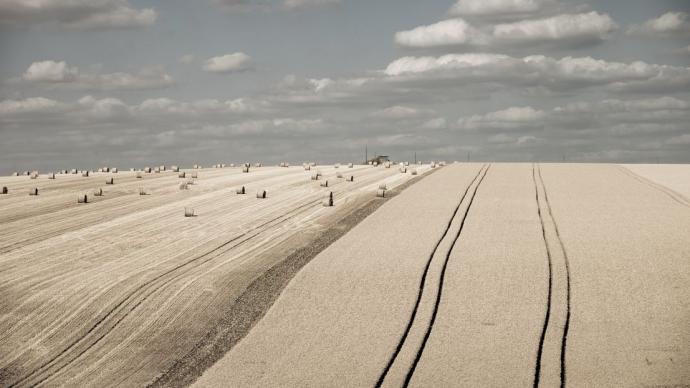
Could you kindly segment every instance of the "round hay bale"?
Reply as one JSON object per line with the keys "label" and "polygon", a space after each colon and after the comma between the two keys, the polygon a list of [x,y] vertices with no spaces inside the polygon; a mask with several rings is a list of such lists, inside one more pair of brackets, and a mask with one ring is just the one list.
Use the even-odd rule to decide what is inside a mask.
{"label": "round hay bale", "polygon": [[142,172],[137,172],[136,174],[136,178],[140,178],[139,179],[143,178]]}
{"label": "round hay bale", "polygon": [[386,168],[390,168],[391,167],[391,163],[388,161],[384,163],[384,167]]}
{"label": "round hay bale", "polygon": [[116,168],[112,168],[111,171],[113,173],[118,173],[118,169]]}
{"label": "round hay bale", "polygon": [[8,194],[8,188],[7,186],[3,186],[0,191],[0,194]]}
{"label": "round hay bale", "polygon": [[256,168],[261,167],[262,167],[262,163],[256,163],[255,162],[254,167],[258,167]]}
{"label": "round hay bale", "polygon": [[81,195],[79,195],[77,199],[77,203],[88,203],[88,196],[85,194]]}
{"label": "round hay bale", "polygon": [[182,190],[186,190],[188,189],[188,185],[186,183],[182,183],[179,185],[179,189]]}
{"label": "round hay bale", "polygon": [[334,204],[333,191],[329,192],[327,196],[322,203],[324,204],[322,205],[326,207],[330,207],[334,206]]}
{"label": "round hay bale", "polygon": [[187,217],[194,217],[195,215],[194,209],[192,208],[185,207],[184,210],[184,216]]}
{"label": "round hay bale", "polygon": [[407,168],[405,167],[400,167],[399,171],[402,173],[406,173],[407,172]]}
{"label": "round hay bale", "polygon": [[314,173],[312,174],[311,175],[311,180],[317,180],[319,179],[319,175],[318,173]]}
{"label": "round hay bale", "polygon": [[311,166],[307,164],[305,165],[304,166],[304,170],[307,171],[311,170]]}
{"label": "round hay bale", "polygon": [[49,174],[48,175],[48,179],[55,179],[55,173],[51,173]]}
{"label": "round hay bale", "polygon": [[144,195],[148,195],[148,193],[146,189],[142,187],[140,187],[139,190],[139,195],[144,196]]}
{"label": "round hay bale", "polygon": [[245,165],[243,168],[242,172],[245,173],[249,173],[249,167]]}
{"label": "round hay bale", "polygon": [[328,187],[328,180],[325,180],[321,182],[320,185],[322,187]]}
{"label": "round hay bale", "polygon": [[12,176],[18,176],[19,175],[18,172],[14,172],[13,171]]}
{"label": "round hay bale", "polygon": [[405,161],[404,164],[405,166],[409,166],[409,162],[407,161]]}
{"label": "round hay bale", "polygon": [[89,171],[83,171],[82,173],[82,177],[89,177],[90,173]]}
{"label": "round hay bale", "polygon": [[173,165],[172,167],[171,165],[171,170],[174,172],[179,172],[179,167],[175,165]]}
{"label": "round hay bale", "polygon": [[266,190],[259,190],[258,192],[257,190],[256,198],[263,199],[267,198],[267,194]]}
{"label": "round hay bale", "polygon": [[411,175],[417,175],[417,170],[415,169],[411,169],[410,172]]}
{"label": "round hay bale", "polygon": [[355,181],[354,180],[354,176],[352,175],[350,175],[346,177],[346,181],[351,182]]}
{"label": "round hay bale", "polygon": [[198,173],[196,172],[192,172],[191,177],[194,179],[198,178]]}
{"label": "round hay bale", "polygon": [[236,194],[241,195],[242,195],[246,194],[246,190],[245,186],[241,186],[241,187],[236,189]]}
{"label": "round hay bale", "polygon": [[343,178],[343,176],[341,172],[338,172],[336,175],[337,178]]}
{"label": "round hay bale", "polygon": [[233,167],[235,167],[235,165],[236,164],[232,163],[228,166]]}
{"label": "round hay bale", "polygon": [[39,175],[37,171],[34,171],[30,173],[30,179],[37,179]]}
{"label": "round hay bale", "polygon": [[348,163],[348,168],[353,168],[353,163]]}
{"label": "round hay bale", "polygon": [[387,190],[387,186],[386,183],[381,183],[380,185],[379,183],[378,189],[381,190]]}
{"label": "round hay bale", "polygon": [[151,167],[147,167],[149,166],[145,167],[144,167],[143,171],[146,173],[151,173],[152,171]]}
{"label": "round hay bale", "polygon": [[38,194],[38,188],[31,188],[29,191],[29,195],[32,196],[37,196]]}
{"label": "round hay bale", "polygon": [[111,177],[106,180],[106,185],[113,185],[114,183],[114,178]]}
{"label": "round hay bale", "polygon": [[378,189],[376,193],[376,197],[385,198],[386,190],[384,189]]}
{"label": "round hay bale", "polygon": [[98,189],[94,191],[94,196],[103,196],[103,192],[102,188],[98,188]]}
{"label": "round hay bale", "polygon": [[193,169],[199,169],[200,168],[198,164],[194,164],[193,167]]}
{"label": "round hay bale", "polygon": [[160,168],[156,167],[154,170],[154,173],[159,173],[161,172]]}
{"label": "round hay bale", "polygon": [[179,172],[178,177],[179,178],[186,178],[186,172]]}

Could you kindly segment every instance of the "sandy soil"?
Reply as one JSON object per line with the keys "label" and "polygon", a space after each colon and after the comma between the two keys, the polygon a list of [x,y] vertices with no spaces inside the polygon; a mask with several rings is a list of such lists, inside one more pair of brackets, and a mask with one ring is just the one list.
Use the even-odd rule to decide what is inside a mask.
{"label": "sandy soil", "polygon": [[[371,198],[380,183],[385,182],[392,188],[413,178],[392,169],[358,166],[352,169],[340,168],[355,175],[354,183],[335,178],[334,167],[320,167],[332,186],[325,190],[299,167],[286,168],[264,167],[243,175],[238,168],[198,170],[199,178],[190,190],[179,191],[177,173],[145,174],[142,180],[129,171],[115,174],[96,173],[89,177],[58,175],[56,179],[20,177],[0,177],[0,186],[8,186],[10,193],[0,198],[0,357],[0,386],[64,385],[73,386],[144,386],[185,356],[214,328],[251,283],[327,225],[362,206],[364,198]],[[93,203],[77,204],[77,193],[89,193],[100,186],[104,191],[104,197],[89,197]],[[336,206],[331,209],[320,205],[326,190],[335,192]],[[268,189],[268,199],[261,200],[255,198],[256,189]],[[184,218],[182,208],[194,207],[197,217]],[[241,185],[247,186],[247,196],[236,195],[234,189]],[[39,196],[28,196],[30,187],[39,187]],[[152,194],[140,197],[138,187],[144,187]],[[114,176],[116,185],[105,185],[106,177]]]}
{"label": "sandy soil", "polygon": [[690,243],[690,207],[617,165],[506,165],[494,164],[487,170],[480,165],[454,165],[426,178],[390,201],[315,258],[297,274],[265,316],[248,335],[196,382],[195,386],[442,386],[541,386],[606,387],[685,386],[690,384]]}

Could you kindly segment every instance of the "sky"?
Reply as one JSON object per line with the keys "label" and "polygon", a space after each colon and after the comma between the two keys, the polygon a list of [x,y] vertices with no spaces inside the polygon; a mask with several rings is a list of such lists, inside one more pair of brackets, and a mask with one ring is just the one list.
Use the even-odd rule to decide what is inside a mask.
{"label": "sky", "polygon": [[535,162],[690,163],[690,0],[611,0],[607,1],[525,0],[77,0],[0,0],[0,174],[29,170],[89,169],[108,165],[123,168],[165,164],[190,165],[258,161],[265,163],[316,161],[324,163],[363,161],[365,145],[371,154],[386,154],[397,160],[453,160]]}

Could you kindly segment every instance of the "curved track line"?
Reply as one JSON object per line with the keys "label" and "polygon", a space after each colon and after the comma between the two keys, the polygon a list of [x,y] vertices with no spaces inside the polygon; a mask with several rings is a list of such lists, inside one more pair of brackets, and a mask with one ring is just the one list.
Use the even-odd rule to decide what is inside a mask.
{"label": "curved track line", "polygon": [[571,312],[570,313],[571,303],[570,267],[569,258],[560,234],[558,226],[553,214],[547,190],[541,174],[541,169],[539,165],[538,169],[538,173],[541,184],[544,191],[544,196],[547,206],[549,217],[551,218],[558,241],[564,257],[566,277],[566,319],[564,323],[564,327],[561,342],[560,366],[561,388],[565,387],[566,383],[566,361],[567,339],[569,328]]}
{"label": "curved track line", "polygon": [[393,354],[389,360],[386,366],[377,380],[376,387],[381,387],[387,375],[398,356],[408,336],[415,319],[423,294],[426,283],[426,279],[434,256],[439,246],[446,236],[470,188],[475,182],[482,172],[483,166],[482,166],[468,186],[466,188],[463,194],[447,224],[443,233],[435,245],[427,260],[426,265],[419,283],[419,289],[416,301],[406,327],[404,332],[399,341]]}
{"label": "curved track line", "polygon": [[532,170],[532,175],[535,191],[535,197],[537,205],[537,210],[540,222],[543,240],[546,248],[548,267],[548,281],[547,304],[542,331],[540,337],[534,374],[533,387],[536,388],[540,385],[541,364],[543,352],[543,347],[550,319],[550,313],[552,301],[553,276],[552,263],[552,257],[550,247],[546,236],[546,232],[543,217],[541,210],[539,198],[539,190],[536,179],[535,169],[533,163]]}
{"label": "curved track line", "polygon": [[467,217],[472,206],[478,190],[492,165],[490,165],[484,169],[483,174],[477,183],[470,198],[467,209],[465,211],[458,231],[446,255],[442,269],[439,282],[437,296],[432,314],[432,316],[422,342],[418,350],[414,360],[406,376],[403,386],[407,388],[414,374],[417,365],[422,356],[423,353],[434,326],[441,300],[446,271],[450,256],[464,228]]}
{"label": "curved track line", "polygon": [[540,166],[535,167],[533,164],[532,174],[536,195],[537,208],[542,230],[542,235],[547,253],[549,269],[548,303],[538,349],[535,371],[533,387],[537,388],[540,384],[541,366],[544,342],[549,327],[551,306],[553,302],[552,297],[553,277],[552,262],[553,258],[551,248],[546,233],[546,228],[544,218],[545,215],[541,212],[542,201],[540,201],[539,188],[543,189],[543,203],[546,207],[548,216],[551,221],[563,257],[565,284],[565,295],[566,299],[565,314],[565,319],[563,325],[563,329],[560,340],[560,360],[559,369],[560,387],[564,388],[566,384],[566,361],[567,339],[570,321],[571,294],[570,277],[570,268],[569,259],[556,222],[542,175]]}
{"label": "curved track line", "polygon": [[690,200],[686,199],[682,194],[678,193],[671,189],[642,176],[628,169],[623,166],[618,165],[616,166],[626,174],[640,182],[645,184],[648,186],[660,191],[676,202],[686,207],[690,207]]}

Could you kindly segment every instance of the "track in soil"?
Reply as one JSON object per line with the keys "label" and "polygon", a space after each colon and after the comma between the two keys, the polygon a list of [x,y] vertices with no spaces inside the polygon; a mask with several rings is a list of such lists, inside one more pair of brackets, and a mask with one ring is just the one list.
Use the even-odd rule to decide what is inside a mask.
{"label": "track in soil", "polygon": [[462,197],[449,220],[447,225],[442,235],[437,242],[428,259],[423,273],[420,282],[418,295],[412,312],[405,330],[399,341],[397,347],[376,383],[376,387],[382,386],[389,372],[399,355],[402,349],[414,323],[417,318],[417,314],[422,298],[424,291],[427,286],[426,282],[430,267],[434,257],[440,245],[447,235],[454,221],[472,186],[477,182],[470,199],[468,206],[463,215],[460,227],[446,255],[440,277],[434,308],[423,339],[421,344],[417,350],[413,363],[408,370],[403,386],[407,387],[414,373],[416,366],[420,360],[434,324],[440,303],[444,281],[445,272],[452,250],[461,234],[468,214],[476,195],[478,189],[491,166],[483,165],[468,186],[464,190]]}
{"label": "track in soil", "polygon": [[[545,184],[541,172],[540,166],[533,166],[532,174],[535,191],[535,199],[537,203],[537,210],[541,225],[542,235],[546,250],[548,262],[548,281],[547,306],[542,330],[538,347],[533,384],[534,388],[540,387],[541,381],[544,348],[547,332],[555,327],[562,327],[562,332],[559,337],[560,343],[559,370],[560,387],[566,387],[566,361],[567,339],[570,321],[571,294],[570,277],[570,266],[567,252],[561,238],[557,223],[553,215]],[[548,218],[553,226],[553,232],[558,242],[559,252],[563,259],[563,273],[557,274],[565,280],[565,316],[561,325],[553,321],[557,319],[551,314],[552,308],[556,307],[552,298],[554,289],[554,254],[547,235],[548,226],[545,220],[545,214],[541,211],[542,204],[546,207]],[[543,191],[543,200],[539,193],[540,186]]]}
{"label": "track in soil", "polygon": [[642,183],[663,193],[671,199],[676,202],[686,207],[690,207],[690,201],[682,195],[666,187],[641,176],[630,170],[622,166],[617,166],[622,172],[636,180]]}

